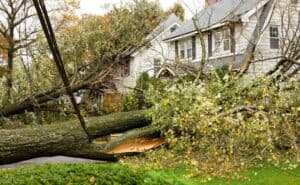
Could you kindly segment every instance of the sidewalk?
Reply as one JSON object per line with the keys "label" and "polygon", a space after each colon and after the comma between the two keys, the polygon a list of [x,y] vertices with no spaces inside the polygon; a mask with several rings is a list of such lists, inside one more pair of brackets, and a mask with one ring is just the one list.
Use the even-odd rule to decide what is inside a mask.
{"label": "sidewalk", "polygon": [[13,168],[21,166],[31,165],[46,164],[46,163],[51,164],[66,164],[85,163],[105,163],[102,161],[90,160],[86,159],[76,158],[60,156],[55,156],[53,157],[46,157],[36,158],[29,160],[19,162],[6,165],[0,165],[0,169],[3,168]]}

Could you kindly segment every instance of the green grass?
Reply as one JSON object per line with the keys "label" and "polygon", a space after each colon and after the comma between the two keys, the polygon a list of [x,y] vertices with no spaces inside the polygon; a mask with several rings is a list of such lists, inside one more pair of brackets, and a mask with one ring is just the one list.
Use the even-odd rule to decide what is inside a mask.
{"label": "green grass", "polygon": [[16,168],[12,170],[0,170],[0,185],[36,185],[43,184],[47,185],[82,184],[116,185],[198,185],[204,184],[211,185],[291,185],[300,185],[300,168],[298,168],[293,170],[283,171],[277,168],[270,166],[266,166],[262,168],[247,170],[242,173],[246,180],[240,180],[212,179],[206,183],[204,178],[198,178],[190,179],[186,178],[188,172],[184,169],[180,168],[173,170],[169,169],[167,170],[153,171],[135,170],[119,164],[83,164],[61,165],[48,165],[42,165]]}
{"label": "green grass", "polygon": [[53,165],[47,164],[45,165],[41,165],[26,167],[22,167],[11,170],[4,170],[0,171],[0,185],[38,185],[42,184],[47,185],[53,185],[76,184],[80,185],[85,184],[114,185],[126,185],[139,184],[142,180],[142,174],[134,171],[125,166],[120,165],[116,164],[109,164],[105,165],[101,164],[87,164]]}
{"label": "green grass", "polygon": [[[278,168],[270,166],[266,166],[258,169],[251,169],[243,171],[241,174],[244,180],[230,180],[213,178],[209,181],[205,178],[200,178],[190,179],[186,178],[187,175],[185,169],[178,169],[174,171],[169,170],[159,171],[152,171],[147,173],[149,181],[152,179],[153,185],[157,184],[184,185],[203,185],[201,184],[208,185],[300,185],[300,168],[284,171]],[[165,183],[159,183],[163,181]]]}

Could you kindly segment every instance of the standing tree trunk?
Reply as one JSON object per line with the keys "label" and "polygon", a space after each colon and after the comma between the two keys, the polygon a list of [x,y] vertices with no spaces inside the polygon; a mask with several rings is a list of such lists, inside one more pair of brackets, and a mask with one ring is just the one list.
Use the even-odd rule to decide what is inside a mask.
{"label": "standing tree trunk", "polygon": [[199,36],[201,47],[202,52],[201,53],[201,59],[199,67],[197,76],[196,77],[195,82],[198,82],[201,77],[202,77],[204,72],[204,68],[206,63],[207,58],[206,45],[205,43],[203,34],[199,24],[199,20],[198,20],[197,16],[193,18],[193,23]]}
{"label": "standing tree trunk", "polygon": [[12,89],[13,85],[13,66],[14,56],[14,52],[12,51],[8,51],[8,55],[7,62],[8,63],[7,70],[7,92],[5,100],[5,105],[9,104],[9,102],[11,98]]}

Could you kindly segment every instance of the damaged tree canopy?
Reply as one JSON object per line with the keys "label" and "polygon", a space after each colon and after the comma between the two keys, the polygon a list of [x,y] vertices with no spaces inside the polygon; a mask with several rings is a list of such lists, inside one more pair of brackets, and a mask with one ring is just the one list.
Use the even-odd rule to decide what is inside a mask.
{"label": "damaged tree canopy", "polygon": [[[129,142],[139,138],[142,139],[160,138],[158,132],[150,128],[143,129],[132,131],[115,140],[102,144],[90,143],[86,135],[76,120],[62,123],[57,123],[38,127],[13,130],[0,130],[0,164],[7,164],[38,157],[60,155],[85,158],[89,159],[113,161],[117,159],[114,153],[123,153],[121,152],[115,152],[124,142],[127,147]],[[118,113],[100,117],[87,118],[86,121],[89,134],[92,138],[96,138],[116,133],[120,133],[137,128],[143,128],[147,126],[151,123],[151,120],[146,116],[145,111],[132,111],[134,112]],[[164,141],[159,141],[149,145],[156,146]],[[150,148],[147,145],[145,149]]]}

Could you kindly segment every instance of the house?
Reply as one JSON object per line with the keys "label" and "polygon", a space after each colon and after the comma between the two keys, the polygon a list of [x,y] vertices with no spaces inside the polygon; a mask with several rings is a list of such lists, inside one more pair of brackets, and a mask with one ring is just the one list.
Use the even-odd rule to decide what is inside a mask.
{"label": "house", "polygon": [[149,44],[141,47],[131,49],[130,51],[127,51],[126,56],[123,63],[118,70],[118,77],[114,82],[118,91],[124,93],[130,91],[130,89],[135,87],[137,79],[138,79],[141,73],[146,72],[151,76],[157,75],[159,68],[165,63],[170,62],[174,59],[173,52],[170,47],[168,43],[162,41],[165,37],[176,30],[182,23],[178,17],[174,14],[172,14],[159,24],[146,38],[149,42]]}
{"label": "house", "polygon": [[[263,73],[273,68],[284,53],[288,41],[299,40],[300,34],[299,20],[300,14],[300,5],[299,0],[275,0],[270,8],[270,12],[264,11],[267,5],[270,0],[207,0],[204,9],[197,13],[193,19],[185,21],[179,28],[165,37],[163,41],[169,44],[173,54],[173,60],[193,64],[198,66],[202,58],[202,52],[199,35],[196,28],[200,29],[205,43],[206,59],[206,65],[205,69],[216,68],[226,65],[230,65],[233,69],[240,70],[244,64],[244,54],[250,42],[252,42],[257,25],[262,27],[256,39],[257,43],[253,61],[248,71],[250,73]],[[264,16],[264,22],[258,22],[260,16]]]}
{"label": "house", "polygon": [[0,80],[3,79],[3,78],[7,72],[7,70],[6,67],[7,69],[6,63],[4,59],[4,57],[2,57],[1,53],[0,56]]}

